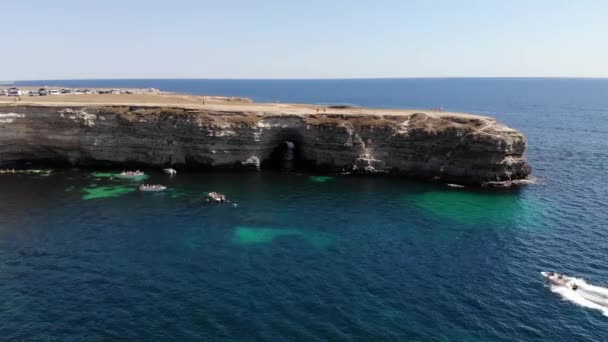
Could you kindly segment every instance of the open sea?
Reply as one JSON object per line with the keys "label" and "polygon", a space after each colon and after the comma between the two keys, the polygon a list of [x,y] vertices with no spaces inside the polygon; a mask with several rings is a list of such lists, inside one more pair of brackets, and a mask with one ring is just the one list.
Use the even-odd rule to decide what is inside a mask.
{"label": "open sea", "polygon": [[[298,341],[608,341],[608,310],[551,289],[543,280],[540,271],[552,270],[583,278],[595,285],[608,286],[608,79],[470,79],[278,80],[106,80],[17,82],[21,86],[36,85],[79,87],[149,87],[197,94],[247,96],[257,101],[360,105],[374,107],[436,108],[490,115],[523,132],[529,140],[528,158],[540,183],[517,190],[497,191],[461,189],[394,178],[340,177],[326,174],[274,173],[179,173],[173,177],[150,169],[148,180],[124,180],[115,176],[120,170],[55,170],[51,173],[0,174],[0,341],[187,341],[191,340]],[[209,191],[224,192],[233,203],[221,205],[204,204],[202,200]],[[162,193],[141,193],[136,188],[140,182],[165,184],[169,189]]]}

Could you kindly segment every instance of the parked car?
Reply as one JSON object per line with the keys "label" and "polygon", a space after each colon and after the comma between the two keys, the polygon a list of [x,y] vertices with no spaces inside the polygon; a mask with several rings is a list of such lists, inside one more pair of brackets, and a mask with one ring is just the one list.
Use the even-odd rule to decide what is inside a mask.
{"label": "parked car", "polygon": [[0,89],[0,96],[7,96],[8,92],[6,90],[2,89]]}
{"label": "parked car", "polygon": [[59,95],[61,94],[59,90],[53,89],[52,89],[48,91],[48,95]]}
{"label": "parked car", "polygon": [[22,95],[22,91],[18,88],[14,87],[8,89],[8,96],[20,96]]}
{"label": "parked car", "polygon": [[48,94],[48,90],[45,88],[40,88],[38,91],[39,96],[47,96]]}
{"label": "parked car", "polygon": [[32,90],[28,91],[28,96],[39,96],[38,92],[35,90]]}

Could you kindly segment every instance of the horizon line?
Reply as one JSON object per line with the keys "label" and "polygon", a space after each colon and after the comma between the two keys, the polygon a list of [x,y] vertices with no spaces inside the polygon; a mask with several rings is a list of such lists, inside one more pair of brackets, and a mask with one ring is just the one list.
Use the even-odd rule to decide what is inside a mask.
{"label": "horizon line", "polygon": [[0,85],[5,84],[12,84],[18,82],[47,81],[86,81],[109,80],[140,80],[144,81],[149,80],[186,80],[233,81],[310,81],[353,80],[389,80],[412,79],[599,79],[608,79],[608,77],[597,76],[429,76],[427,77],[355,77],[333,78],[200,78],[196,77],[176,78],[74,78],[38,79],[0,80]]}

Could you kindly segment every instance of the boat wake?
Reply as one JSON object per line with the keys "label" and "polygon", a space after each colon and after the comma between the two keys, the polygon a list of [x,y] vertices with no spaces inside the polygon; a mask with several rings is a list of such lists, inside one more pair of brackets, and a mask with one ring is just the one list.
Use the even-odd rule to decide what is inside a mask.
{"label": "boat wake", "polygon": [[571,302],[579,306],[601,311],[603,315],[608,317],[608,288],[588,284],[584,279],[572,277],[571,279],[572,283],[577,285],[578,287],[576,291],[568,287],[552,284],[550,286],[551,291],[560,295],[563,299]]}

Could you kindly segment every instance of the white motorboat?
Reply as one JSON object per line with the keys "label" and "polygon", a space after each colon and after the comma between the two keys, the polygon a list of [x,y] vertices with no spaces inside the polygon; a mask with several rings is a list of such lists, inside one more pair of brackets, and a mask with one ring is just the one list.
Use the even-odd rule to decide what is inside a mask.
{"label": "white motorboat", "polygon": [[227,201],[225,195],[215,192],[210,192],[208,195],[208,200],[218,203],[222,203]]}
{"label": "white motorboat", "polygon": [[151,185],[143,184],[139,186],[140,191],[154,192],[158,192],[166,190],[166,187],[161,185]]}
{"label": "white motorboat", "polygon": [[541,273],[546,279],[546,280],[555,285],[560,286],[567,286],[570,281],[572,280],[571,278],[555,272],[541,272]]}
{"label": "white motorboat", "polygon": [[136,171],[124,171],[120,173],[119,177],[124,178],[135,178],[145,176],[145,173],[138,170]]}
{"label": "white motorboat", "polygon": [[163,169],[163,173],[164,172],[168,174],[173,175],[177,174],[177,171],[175,169],[171,168],[167,168]]}
{"label": "white motorboat", "polygon": [[608,288],[589,284],[584,279],[578,278],[570,277],[554,272],[540,272],[551,284],[574,292],[583,299],[608,309]]}

